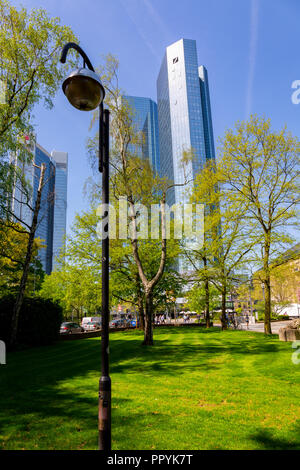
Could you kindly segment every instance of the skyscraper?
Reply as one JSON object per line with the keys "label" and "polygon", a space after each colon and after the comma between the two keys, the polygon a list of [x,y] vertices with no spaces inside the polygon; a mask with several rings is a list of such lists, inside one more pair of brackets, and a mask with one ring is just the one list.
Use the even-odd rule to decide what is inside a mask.
{"label": "skyscraper", "polygon": [[67,201],[67,175],[68,155],[66,152],[52,151],[51,154],[56,166],[55,173],[55,190],[54,213],[53,242],[53,264],[52,268],[54,269],[57,264],[56,258],[60,255],[60,252],[64,245],[64,239],[66,232]]}
{"label": "skyscraper", "polygon": [[33,208],[36,200],[39,182],[41,164],[44,163],[46,167],[39,214],[35,238],[40,238],[44,246],[39,251],[38,255],[41,261],[44,270],[48,275],[52,271],[55,259],[63,245],[66,226],[66,207],[67,185],[67,153],[52,151],[53,158],[42,146],[33,141],[30,145],[30,151],[32,155],[32,161],[24,162],[20,160],[16,155],[11,158],[11,162],[21,170],[21,175],[26,179],[27,184],[25,189],[20,176],[15,182],[11,199],[11,209],[17,222],[23,222],[25,226],[30,226],[32,222],[33,212],[28,206],[28,204]]}
{"label": "skyscraper", "polygon": [[[53,244],[54,205],[55,183],[55,165],[51,158],[50,154],[42,147],[37,143],[35,147],[34,164],[40,167],[43,162],[46,166],[45,177],[41,200],[41,205],[38,217],[38,223],[36,231],[35,238],[39,238],[45,242],[42,243],[46,246],[38,251],[45,273],[50,274],[52,270]],[[34,205],[37,195],[40,173],[40,169],[34,166],[33,189],[33,196],[32,200]]]}
{"label": "skyscraper", "polygon": [[159,147],[158,124],[157,104],[149,98],[130,96],[124,96],[133,112],[133,123],[137,132],[142,132],[144,136],[144,140],[142,148],[138,153],[140,157],[149,159],[152,168],[158,173],[160,173],[160,158]]}
{"label": "skyscraper", "polygon": [[[194,153],[194,159],[188,163],[186,170],[189,179],[193,179],[197,173],[201,170],[208,159],[214,159],[215,155],[209,91],[207,71],[204,66],[198,67],[198,60],[195,40],[182,39],[167,47],[157,80],[157,92],[161,175],[166,176],[176,184],[184,183],[185,177],[181,162],[183,151],[193,149]],[[170,191],[167,198],[168,204],[185,201],[186,186],[177,186]]]}

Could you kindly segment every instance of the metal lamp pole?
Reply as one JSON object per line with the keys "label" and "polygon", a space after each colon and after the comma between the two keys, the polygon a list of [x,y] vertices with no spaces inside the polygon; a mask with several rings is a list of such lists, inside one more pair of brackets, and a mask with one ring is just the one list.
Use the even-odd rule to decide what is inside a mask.
{"label": "metal lamp pole", "polygon": [[[100,80],[95,71],[89,59],[83,50],[76,43],[67,43],[62,50],[60,61],[65,64],[67,54],[69,49],[73,48],[80,54],[83,59],[83,68],[73,71],[63,84],[63,90],[71,104],[78,109],[86,111],[92,110],[99,106],[99,170],[102,174],[102,203],[105,209],[102,218],[102,321],[101,344],[101,374],[99,385],[98,440],[99,450],[111,451],[111,380],[109,374],[109,239],[108,235],[109,231],[108,222],[105,223],[105,217],[108,221],[109,187],[109,110],[103,108],[103,100],[105,92]],[[84,68],[86,64],[88,69]]]}
{"label": "metal lamp pole", "polygon": [[99,385],[99,413],[98,417],[99,445],[99,450],[111,450],[111,380],[109,374],[109,248],[108,223],[105,224],[105,216],[108,221],[109,187],[109,110],[103,110],[103,104],[101,102],[99,112],[99,170],[102,174],[102,204],[106,204],[106,210],[103,215],[102,224],[102,322],[101,345],[102,350],[101,375]]}

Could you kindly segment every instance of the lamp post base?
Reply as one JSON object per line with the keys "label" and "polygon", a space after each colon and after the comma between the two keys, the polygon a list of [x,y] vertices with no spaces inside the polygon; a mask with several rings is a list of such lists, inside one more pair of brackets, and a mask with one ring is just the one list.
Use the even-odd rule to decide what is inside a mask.
{"label": "lamp post base", "polygon": [[111,381],[109,376],[101,376],[99,383],[99,403],[98,426],[99,436],[98,438],[99,450],[110,451],[111,449]]}

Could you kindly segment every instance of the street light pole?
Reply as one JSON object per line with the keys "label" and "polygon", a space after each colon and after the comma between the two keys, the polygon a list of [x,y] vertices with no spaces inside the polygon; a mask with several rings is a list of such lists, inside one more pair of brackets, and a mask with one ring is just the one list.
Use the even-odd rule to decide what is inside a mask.
{"label": "street light pole", "polygon": [[[109,110],[103,108],[103,101],[105,92],[100,79],[96,73],[89,59],[83,50],[76,43],[67,43],[62,50],[60,61],[65,64],[67,53],[71,48],[76,50],[80,54],[83,59],[83,68],[73,71],[63,83],[63,90],[69,101],[74,107],[80,110],[89,111],[95,109],[99,106],[99,170],[102,174],[102,203],[104,208],[102,216],[102,320],[101,343],[101,376],[99,382],[98,438],[99,450],[111,451],[111,380],[109,374],[109,236],[108,215],[109,193]],[[84,68],[87,64],[88,69]]]}
{"label": "street light pole", "polygon": [[105,217],[108,221],[109,187],[109,110],[103,108],[103,103],[101,103],[99,109],[99,170],[102,174],[102,202],[105,206],[105,211],[102,216],[102,311],[102,322],[101,345],[102,350],[101,377],[99,383],[99,413],[98,417],[99,445],[99,450],[111,450],[111,380],[109,374],[109,244],[108,223],[105,224]]}

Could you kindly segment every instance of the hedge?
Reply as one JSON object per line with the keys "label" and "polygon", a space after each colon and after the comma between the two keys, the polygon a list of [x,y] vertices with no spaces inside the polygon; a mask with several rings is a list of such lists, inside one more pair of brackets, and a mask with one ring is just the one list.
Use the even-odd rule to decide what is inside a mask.
{"label": "hedge", "polygon": [[[58,339],[60,326],[63,320],[62,308],[57,304],[50,300],[39,298],[33,298],[25,297],[23,303],[20,313],[19,318],[17,336],[17,345],[22,346],[34,346],[50,344]],[[11,330],[11,323],[13,308],[15,300],[14,296],[5,296],[0,299],[0,339],[9,345]]]}

